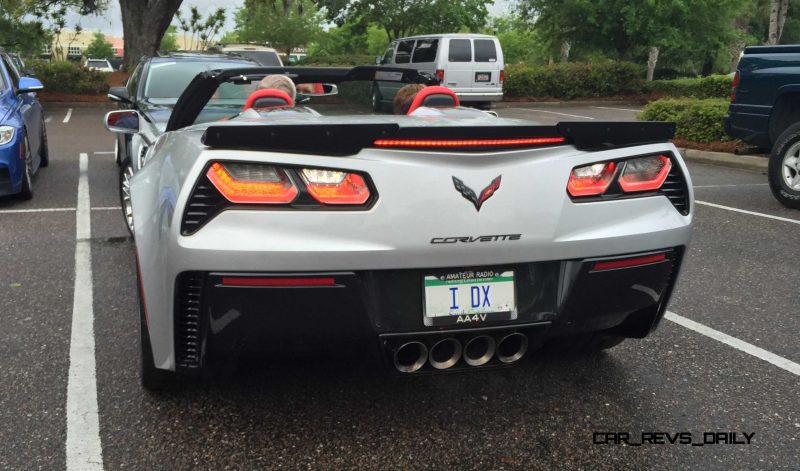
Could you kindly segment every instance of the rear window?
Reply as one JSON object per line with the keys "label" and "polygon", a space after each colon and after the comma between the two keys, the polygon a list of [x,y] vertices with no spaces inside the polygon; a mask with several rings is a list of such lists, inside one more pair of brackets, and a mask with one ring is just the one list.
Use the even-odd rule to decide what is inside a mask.
{"label": "rear window", "polygon": [[398,46],[395,56],[395,63],[399,64],[410,63],[411,54],[413,49],[414,41],[410,40],[411,41],[401,41]]}
{"label": "rear window", "polygon": [[253,60],[262,66],[283,66],[277,53],[270,51],[253,51],[243,50],[241,51],[229,51]]}
{"label": "rear window", "polygon": [[448,58],[449,62],[472,62],[472,49],[470,40],[466,39],[451,39],[449,43],[449,54]]}
{"label": "rear window", "polygon": [[89,60],[87,63],[87,67],[91,67],[104,68],[109,67],[109,65],[106,61],[102,60]]}
{"label": "rear window", "polygon": [[494,40],[474,40],[475,54],[475,62],[497,62],[497,54]]}
{"label": "rear window", "polygon": [[413,53],[412,62],[417,63],[433,62],[436,58],[438,47],[438,39],[424,39],[422,40],[418,40]]}

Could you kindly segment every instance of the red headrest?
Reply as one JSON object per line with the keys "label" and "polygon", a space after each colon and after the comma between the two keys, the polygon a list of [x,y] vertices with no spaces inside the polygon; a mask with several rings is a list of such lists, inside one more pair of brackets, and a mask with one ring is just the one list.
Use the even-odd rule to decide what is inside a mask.
{"label": "red headrest", "polygon": [[267,103],[263,105],[257,107],[259,108],[270,108],[288,106],[293,106],[294,104],[292,99],[288,94],[281,90],[275,89],[259,89],[250,94],[242,109],[245,110],[252,108],[256,101],[261,100]]}
{"label": "red headrest", "polygon": [[408,110],[407,114],[411,114],[415,110],[421,106],[442,107],[453,107],[460,106],[460,102],[456,94],[449,88],[441,86],[428,86],[418,92]]}

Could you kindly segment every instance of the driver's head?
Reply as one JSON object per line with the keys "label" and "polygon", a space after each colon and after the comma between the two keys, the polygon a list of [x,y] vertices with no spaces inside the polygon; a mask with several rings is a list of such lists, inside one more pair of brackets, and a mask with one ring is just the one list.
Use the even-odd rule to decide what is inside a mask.
{"label": "driver's head", "polygon": [[292,79],[285,75],[277,75],[269,75],[263,78],[259,83],[256,89],[276,89],[284,92],[291,97],[292,101],[294,102],[296,98],[296,88]]}
{"label": "driver's head", "polygon": [[393,108],[394,114],[403,115],[407,114],[410,107],[417,93],[425,87],[425,85],[419,84],[408,84],[399,89],[393,101]]}

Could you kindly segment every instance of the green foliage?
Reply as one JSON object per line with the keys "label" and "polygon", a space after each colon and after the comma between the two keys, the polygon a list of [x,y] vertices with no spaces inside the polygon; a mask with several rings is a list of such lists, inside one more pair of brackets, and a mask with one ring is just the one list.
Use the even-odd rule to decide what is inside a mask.
{"label": "green foliage", "polygon": [[364,54],[343,54],[341,55],[309,55],[296,63],[296,65],[303,66],[334,67],[350,67],[358,65],[374,65],[375,56]]}
{"label": "green foliage", "polygon": [[107,41],[105,35],[99,32],[95,32],[93,38],[93,39],[89,44],[84,53],[87,58],[100,59],[107,59],[114,58],[115,56],[112,44]]}
{"label": "green foliage", "polygon": [[64,61],[50,62],[39,60],[31,60],[26,64],[32,68],[37,79],[41,81],[46,91],[77,94],[97,94],[104,93],[108,88],[106,77],[103,73],[87,69],[72,61]]}
{"label": "green foliage", "polygon": [[308,50],[309,55],[320,56],[332,56],[352,54],[365,54],[373,56],[382,55],[389,41],[386,32],[378,26],[361,20],[337,27],[331,28],[326,31],[322,31],[315,37],[314,42],[309,45]]}
{"label": "green foliage", "polygon": [[317,0],[318,4],[326,10],[329,19],[339,25],[363,20],[378,25],[385,30],[390,39],[418,34],[426,34],[471,31],[477,32],[484,26],[488,15],[488,6],[494,0],[336,0]]}
{"label": "green foliage", "polygon": [[704,142],[721,141],[729,139],[723,128],[723,118],[727,113],[730,102],[726,99],[706,99],[702,100],[687,98],[680,99],[666,98],[649,103],[637,117],[639,120],[654,121],[668,121],[675,122],[677,126],[676,138],[689,140],[697,142]]}
{"label": "green foliage", "polygon": [[656,80],[646,84],[645,91],[667,97],[689,97],[702,99],[709,98],[726,98],[730,95],[732,87],[732,77],[725,75],[712,75],[707,77],[677,79],[673,80]]}
{"label": "green foliage", "polygon": [[621,62],[606,62],[597,64],[581,63],[557,64],[549,66],[510,65],[506,67],[504,89],[505,96],[514,97],[564,99],[568,100],[578,98],[601,97],[637,94],[641,92],[644,81],[641,67],[631,63]]}
{"label": "green foliage", "polygon": [[188,16],[185,16],[178,11],[175,16],[179,24],[182,31],[190,34],[190,42],[187,47],[191,50],[203,50],[207,49],[209,45],[213,44],[215,37],[225,23],[226,17],[226,12],[224,8],[218,8],[203,19],[197,6],[190,7]]}
{"label": "green foliage", "polygon": [[160,43],[159,50],[164,51],[175,51],[179,49],[179,47],[176,36],[177,28],[175,25],[170,25],[167,30]]}
{"label": "green foliage", "polygon": [[288,56],[293,49],[307,45],[321,29],[321,25],[324,18],[315,4],[310,0],[294,0],[290,2],[282,0],[246,0],[243,8],[236,12],[236,32],[239,39],[244,42],[267,43]]}
{"label": "green foliage", "polygon": [[41,20],[30,20],[30,15],[24,15],[28,12],[22,11],[23,2],[19,0],[0,0],[0,46],[7,50],[29,56],[38,54],[45,45],[49,43],[53,33],[42,25]]}

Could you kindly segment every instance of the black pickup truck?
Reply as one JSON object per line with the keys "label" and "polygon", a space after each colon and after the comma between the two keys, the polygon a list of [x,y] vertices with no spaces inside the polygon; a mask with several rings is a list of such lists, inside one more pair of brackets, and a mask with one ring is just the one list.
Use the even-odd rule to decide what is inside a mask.
{"label": "black pickup truck", "polygon": [[734,77],[729,114],[725,118],[725,129],[730,136],[770,152],[769,168],[768,172],[770,187],[776,198],[785,206],[800,209],[800,45],[746,47]]}

